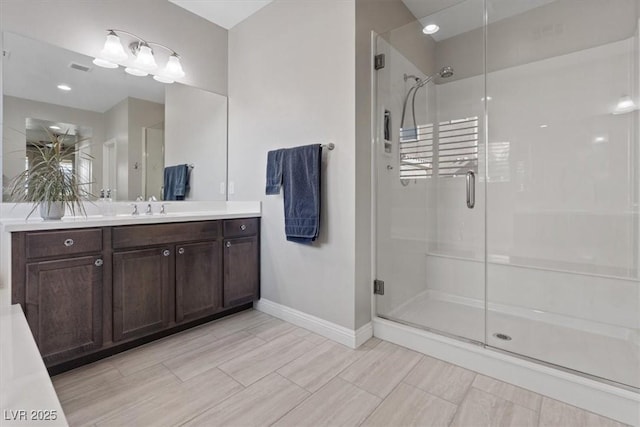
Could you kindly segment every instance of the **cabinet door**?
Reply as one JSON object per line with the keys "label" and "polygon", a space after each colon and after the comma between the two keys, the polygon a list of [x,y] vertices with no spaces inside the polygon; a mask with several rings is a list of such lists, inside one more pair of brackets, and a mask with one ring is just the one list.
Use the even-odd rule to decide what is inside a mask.
{"label": "cabinet door", "polygon": [[43,359],[47,365],[75,357],[96,349],[102,346],[102,308],[103,300],[102,259],[98,256],[86,256],[78,258],[36,262],[26,264],[26,316]]}
{"label": "cabinet door", "polygon": [[113,337],[114,341],[142,336],[166,328],[169,323],[169,291],[171,280],[171,267],[174,261],[172,250],[166,247],[117,252],[113,253]]}
{"label": "cabinet door", "polygon": [[222,264],[221,241],[217,240],[200,243],[177,245],[176,250],[176,322],[193,320],[220,311],[222,304]]}
{"label": "cabinet door", "polygon": [[250,302],[259,297],[259,248],[257,235],[253,237],[226,239],[224,245],[224,306],[228,307]]}

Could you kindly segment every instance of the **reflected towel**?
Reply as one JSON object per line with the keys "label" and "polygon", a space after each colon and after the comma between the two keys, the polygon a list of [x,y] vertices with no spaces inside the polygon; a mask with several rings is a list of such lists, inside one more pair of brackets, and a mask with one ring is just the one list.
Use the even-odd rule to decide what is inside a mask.
{"label": "reflected towel", "polygon": [[184,200],[189,190],[189,168],[187,164],[165,167],[164,172],[164,189],[163,200]]}

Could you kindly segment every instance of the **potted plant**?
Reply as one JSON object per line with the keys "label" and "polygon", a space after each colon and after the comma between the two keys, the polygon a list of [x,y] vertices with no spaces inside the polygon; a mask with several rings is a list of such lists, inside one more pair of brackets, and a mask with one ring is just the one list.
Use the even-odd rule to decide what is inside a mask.
{"label": "potted plant", "polygon": [[[72,165],[79,151],[78,146],[82,139],[65,145],[69,131],[62,134],[55,134],[45,127],[51,143],[33,145],[36,151],[33,160],[29,162],[29,167],[11,180],[9,189],[12,200],[18,202],[29,202],[33,204],[33,208],[26,217],[31,216],[35,210],[39,207],[41,217],[46,220],[60,220],[64,215],[67,207],[75,217],[76,212],[87,215],[82,201],[92,195],[84,189],[91,183],[80,182],[79,176],[73,168],[67,166]],[[81,156],[92,157],[83,152]]]}

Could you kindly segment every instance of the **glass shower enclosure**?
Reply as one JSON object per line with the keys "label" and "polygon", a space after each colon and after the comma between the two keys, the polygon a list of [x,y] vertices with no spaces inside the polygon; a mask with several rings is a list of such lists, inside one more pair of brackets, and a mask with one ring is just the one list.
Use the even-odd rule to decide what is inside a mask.
{"label": "glass shower enclosure", "polygon": [[[384,281],[384,294],[375,296],[377,316],[544,363],[637,391],[640,387],[640,236],[639,115],[640,59],[638,25],[638,2],[631,0],[515,0],[466,0],[376,37],[377,54],[385,54],[385,66],[376,71],[375,211],[376,279]],[[439,31],[425,35],[423,28],[434,23]]]}

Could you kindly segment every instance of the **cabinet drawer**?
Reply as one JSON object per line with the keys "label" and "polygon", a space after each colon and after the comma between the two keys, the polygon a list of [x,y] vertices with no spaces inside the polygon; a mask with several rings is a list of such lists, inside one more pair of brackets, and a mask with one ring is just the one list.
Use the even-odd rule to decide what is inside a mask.
{"label": "cabinet drawer", "polygon": [[220,234],[220,226],[219,221],[204,221],[200,222],[174,223],[114,227],[112,233],[112,247],[115,249],[156,245],[170,244],[178,242],[184,242],[216,239]]}
{"label": "cabinet drawer", "polygon": [[57,231],[35,232],[30,232],[26,234],[26,254],[27,258],[53,257],[70,255],[83,253],[102,252],[102,230],[98,228],[95,229],[73,229]]}
{"label": "cabinet drawer", "polygon": [[223,228],[225,237],[237,237],[248,236],[257,234],[259,225],[259,218],[245,218],[247,219],[242,219],[224,220]]}

